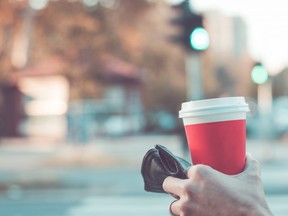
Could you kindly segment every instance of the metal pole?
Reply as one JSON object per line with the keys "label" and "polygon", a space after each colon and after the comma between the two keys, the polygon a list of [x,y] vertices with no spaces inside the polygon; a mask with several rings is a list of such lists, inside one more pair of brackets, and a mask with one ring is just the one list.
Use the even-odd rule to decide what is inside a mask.
{"label": "metal pole", "polygon": [[272,86],[271,81],[269,78],[268,81],[266,83],[258,85],[257,93],[258,95],[258,102],[259,112],[263,115],[269,114],[271,112],[272,104]]}
{"label": "metal pole", "polygon": [[258,135],[263,139],[267,139],[265,140],[272,138],[273,132],[271,126],[270,117],[271,119],[272,102],[273,98],[272,97],[272,84],[270,78],[266,83],[258,85],[257,94],[258,100],[259,114],[260,120],[258,130],[260,134]]}
{"label": "metal pole", "polygon": [[12,53],[11,60],[14,67],[18,68],[22,68],[26,66],[28,62],[29,56],[29,48],[31,40],[31,36],[33,29],[33,24],[35,13],[35,12],[28,4],[27,7],[25,11],[24,11],[22,23],[22,28],[16,37],[13,48]]}
{"label": "metal pole", "polygon": [[194,100],[200,100],[204,98],[204,94],[202,81],[201,70],[201,54],[197,53],[189,52],[188,51],[186,61],[187,89],[187,101]]}

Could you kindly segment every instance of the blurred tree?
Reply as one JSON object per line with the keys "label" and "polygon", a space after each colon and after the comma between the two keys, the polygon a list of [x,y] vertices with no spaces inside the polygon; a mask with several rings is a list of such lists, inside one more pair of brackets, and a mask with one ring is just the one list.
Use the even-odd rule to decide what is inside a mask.
{"label": "blurred tree", "polygon": [[[53,54],[57,54],[65,58],[69,64],[69,68],[66,73],[70,80],[72,85],[72,98],[101,96],[103,88],[100,77],[103,70],[103,56],[108,55],[117,57],[133,64],[145,70],[145,83],[143,89],[144,100],[147,108],[150,110],[161,107],[175,113],[178,108],[179,101],[183,101],[185,97],[184,76],[184,53],[179,49],[175,47],[171,47],[165,39],[167,33],[170,8],[162,2],[153,3],[143,0],[119,0],[114,9],[109,9],[99,6],[93,8],[83,9],[83,5],[79,2],[69,3],[65,1],[50,2],[48,7],[37,15],[33,46],[33,52],[32,60],[36,61],[44,55]],[[164,92],[172,92],[178,92],[176,97],[163,97]],[[169,99],[170,106],[166,106]]]}
{"label": "blurred tree", "polygon": [[10,75],[16,69],[12,62],[13,48],[15,45],[15,33],[19,32],[21,24],[21,16],[23,13],[23,4],[19,4],[16,8],[12,6],[9,1],[1,1],[0,4],[0,70],[0,136],[19,136],[18,125],[20,121],[22,116],[22,112],[21,95],[19,90],[17,86]]}
{"label": "blurred tree", "polygon": [[[168,22],[171,8],[163,1],[129,0],[115,0],[111,8],[98,4],[90,7],[84,6],[82,1],[50,1],[46,8],[35,12],[33,16],[33,28],[27,65],[32,65],[50,56],[59,56],[67,62],[67,66],[63,74],[69,79],[71,86],[70,99],[89,98],[100,98],[103,93],[104,84],[101,79],[105,62],[105,57],[110,56],[121,59],[134,65],[143,71],[143,101],[148,111],[163,109],[176,115],[180,104],[185,98],[185,84],[184,52],[179,48],[170,44],[165,38],[171,30]],[[12,45],[17,35],[27,8],[27,1],[0,1],[0,64],[0,78],[12,73],[15,69],[11,63],[11,55]]]}

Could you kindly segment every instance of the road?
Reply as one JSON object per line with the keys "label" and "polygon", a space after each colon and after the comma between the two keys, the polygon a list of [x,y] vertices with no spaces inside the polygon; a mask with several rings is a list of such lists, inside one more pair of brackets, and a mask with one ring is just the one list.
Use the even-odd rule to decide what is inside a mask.
{"label": "road", "polygon": [[[181,156],[181,148],[174,143],[178,140],[174,137],[158,137],[125,138],[114,140],[109,139],[98,143],[85,151],[61,149],[39,150],[18,148],[0,147],[0,216],[109,216],[148,216],[168,216],[168,207],[172,200],[169,196],[162,194],[148,193],[143,190],[143,182],[140,172],[140,168],[142,157],[147,150],[156,143],[164,143],[175,153]],[[288,171],[287,146],[249,143],[248,150],[262,162],[262,176],[268,203],[275,216],[288,216]],[[81,158],[76,157],[77,163],[69,157],[76,152],[82,154]],[[89,159],[97,157],[95,161]],[[69,156],[67,161],[67,151]]]}
{"label": "road", "polygon": [[[37,198],[25,198],[25,200],[17,200],[1,199],[0,204],[0,215],[4,216],[81,216],[133,216],[137,215],[142,216],[168,216],[168,207],[173,199],[166,195],[158,194],[152,194],[148,195],[144,194],[120,196],[116,195],[101,196],[95,195],[75,197],[74,193],[71,198],[56,191],[54,194],[46,195]],[[275,216],[287,216],[288,210],[287,203],[288,195],[269,195],[267,198],[270,207]]]}
{"label": "road", "polygon": [[[80,176],[89,176],[84,184],[64,189],[63,188],[55,189],[37,189],[23,190],[20,188],[12,187],[0,196],[0,215],[3,216],[94,216],[128,216],[132,215],[167,216],[167,209],[172,199],[168,196],[164,194],[147,193],[143,191],[143,183],[138,169],[131,168],[121,170],[117,169],[113,170],[95,169],[94,170],[88,169],[86,170],[82,168],[82,170],[62,170],[68,177],[80,172]],[[276,173],[275,170],[281,170],[270,165],[264,169],[264,183],[267,194],[268,202],[275,216],[287,216],[288,210],[287,202],[288,200],[288,193],[287,178],[279,178],[280,174],[276,174],[277,182],[269,182],[276,179],[267,177],[269,172]]]}

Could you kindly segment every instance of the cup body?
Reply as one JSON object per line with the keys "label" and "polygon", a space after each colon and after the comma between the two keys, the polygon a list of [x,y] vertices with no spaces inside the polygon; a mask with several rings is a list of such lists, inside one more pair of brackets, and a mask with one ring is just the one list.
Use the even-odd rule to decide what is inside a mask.
{"label": "cup body", "polygon": [[249,110],[248,106],[243,97],[231,97],[227,98],[218,98],[205,100],[184,102],[178,116],[183,119],[188,144],[193,164],[205,164],[225,174],[233,175],[242,172],[245,166],[246,154],[246,114]]}

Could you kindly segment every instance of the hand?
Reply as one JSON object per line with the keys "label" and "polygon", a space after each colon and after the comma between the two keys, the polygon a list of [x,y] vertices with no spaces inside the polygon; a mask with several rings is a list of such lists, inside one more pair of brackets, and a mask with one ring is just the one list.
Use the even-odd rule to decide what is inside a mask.
{"label": "hand", "polygon": [[170,204],[170,214],[176,216],[256,216],[271,216],[272,214],[267,204],[260,176],[260,167],[258,162],[247,154],[245,171],[237,175],[226,175],[215,170],[208,166],[202,165],[194,165],[188,170],[187,177],[189,178],[184,180],[172,177],[167,177],[163,183],[163,189],[177,199]]}

